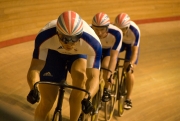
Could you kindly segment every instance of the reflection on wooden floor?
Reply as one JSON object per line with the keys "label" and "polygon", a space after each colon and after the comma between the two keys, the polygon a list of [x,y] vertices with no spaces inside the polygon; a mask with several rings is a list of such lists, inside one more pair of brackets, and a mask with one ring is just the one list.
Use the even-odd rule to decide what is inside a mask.
{"label": "reflection on wooden floor", "polygon": [[[165,22],[161,23],[145,24],[139,25],[141,32],[140,56],[138,65],[135,72],[136,79],[132,98],[133,104],[133,109],[126,111],[122,117],[118,117],[116,108],[112,121],[122,120],[123,121],[180,121],[180,112],[179,114],[180,106],[180,73],[179,75],[180,69],[180,21],[175,21],[171,22]],[[15,121],[17,118],[17,121],[32,121],[33,119],[34,111],[37,105],[38,104],[33,105],[29,104],[26,100],[26,96],[29,90],[26,80],[26,74],[29,67],[30,62],[33,48],[33,41],[28,42],[0,49],[0,113],[0,120],[5,121]],[[68,119],[69,117],[69,111],[68,104],[69,92],[67,92],[65,96],[63,108],[63,116]],[[104,117],[101,114],[100,118]]]}

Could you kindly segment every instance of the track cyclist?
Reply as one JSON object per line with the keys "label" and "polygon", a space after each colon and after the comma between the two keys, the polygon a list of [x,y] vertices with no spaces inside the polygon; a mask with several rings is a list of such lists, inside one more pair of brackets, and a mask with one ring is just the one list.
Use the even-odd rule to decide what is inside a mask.
{"label": "track cyclist", "polygon": [[103,78],[105,82],[105,84],[102,99],[103,102],[108,102],[111,98],[111,96],[108,90],[109,84],[110,84],[109,80],[111,76],[111,75],[114,71],[116,64],[118,56],[122,43],[122,39],[123,35],[121,30],[117,27],[112,24],[110,24],[110,20],[107,14],[106,14],[102,12],[95,14],[92,20],[92,27],[93,29],[100,39],[102,46],[102,57],[101,61],[102,61],[101,67],[103,71]]}
{"label": "track cyclist", "polygon": [[126,52],[126,53],[125,57],[126,61],[124,65],[125,66],[125,70],[128,72],[127,75],[126,81],[127,91],[127,100],[126,98],[124,108],[127,109],[131,109],[132,107],[131,95],[132,93],[134,82],[134,69],[136,66],[138,62],[139,53],[140,37],[140,31],[138,26],[132,21],[130,19],[129,15],[125,13],[119,13],[115,19],[115,26],[116,26],[122,30],[123,34],[123,38],[122,47],[120,51],[121,52],[125,50]]}
{"label": "track cyclist", "polygon": [[[33,104],[40,100],[40,101],[35,111],[35,121],[43,121],[47,120],[48,114],[52,107],[54,103],[57,96],[58,91],[58,87],[51,85],[39,85],[40,97],[38,92],[35,96],[34,93],[33,86],[35,82],[39,81],[44,81],[59,82],[66,79],[67,71],[69,71],[71,75],[72,81],[72,85],[81,88],[85,88],[86,83],[86,88],[90,93],[92,97],[96,94],[99,86],[99,82],[100,64],[102,52],[102,47],[100,41],[98,37],[93,30],[76,12],[72,11],[65,11],[55,20],[51,21],[41,29],[36,38],[34,48],[33,55],[30,67],[27,75],[27,79],[30,89],[30,91],[27,97],[27,101]],[[79,116],[81,112],[88,113],[92,110],[92,106],[91,102],[87,99],[87,95],[80,91],[72,90],[69,101],[70,107],[70,121],[77,121]],[[93,83],[93,87],[87,85],[92,85]]]}

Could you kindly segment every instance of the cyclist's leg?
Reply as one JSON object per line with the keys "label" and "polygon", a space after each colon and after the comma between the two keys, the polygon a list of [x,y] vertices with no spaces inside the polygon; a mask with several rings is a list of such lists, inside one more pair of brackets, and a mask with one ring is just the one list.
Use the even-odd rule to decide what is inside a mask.
{"label": "cyclist's leg", "polygon": [[[107,69],[109,65],[110,57],[110,52],[111,48],[106,48],[108,49],[103,49],[102,52],[102,60],[101,58],[102,61],[101,68],[103,68]],[[104,74],[106,70],[102,69],[102,75],[101,75],[103,78],[104,79],[106,78],[106,75]],[[103,87],[108,88],[109,84],[107,81],[108,80],[103,80],[105,81],[105,86]]]}
{"label": "cyclist's leg", "polygon": [[[134,81],[134,73],[126,73],[126,85],[127,93],[126,98],[129,100],[131,100],[131,94],[133,89]],[[126,61],[124,67],[125,65],[125,69],[126,69],[129,63],[127,62]],[[135,71],[135,69],[136,65],[134,63],[133,71]]]}
{"label": "cyclist's leg", "polygon": [[[40,80],[42,81],[59,82],[63,79],[65,79],[67,74],[67,70],[65,69],[66,63],[66,56],[57,52],[53,50],[49,50],[48,53],[45,65],[43,69],[41,70],[40,75]],[[51,109],[56,99],[58,91],[58,87],[57,87],[50,85],[39,85],[39,89],[41,97],[41,98],[40,102],[35,111],[35,121],[42,121],[46,120],[47,117],[49,112]]]}
{"label": "cyclist's leg", "polygon": [[[127,108],[129,107],[126,108],[129,109],[132,107],[131,101],[131,97],[134,84],[134,77],[135,79],[134,74],[135,70],[138,60],[138,55],[135,63],[133,66],[133,73],[126,73],[126,88],[127,90],[126,101],[131,104],[128,105],[131,107]],[[126,58],[125,56],[126,61],[124,65],[125,69],[126,70],[128,66],[130,58],[131,58],[132,53],[131,49],[131,45],[127,45],[126,50]],[[139,52],[138,50],[138,54],[139,56]]]}
{"label": "cyclist's leg", "polygon": [[56,99],[58,91],[58,87],[57,86],[49,85],[39,85],[39,89],[41,96],[41,98],[40,102],[35,111],[35,121],[45,121],[48,116],[48,114],[50,111]]}
{"label": "cyclist's leg", "polygon": [[[94,97],[98,90],[99,89],[99,69],[94,69],[96,68],[93,69],[94,73],[98,74],[98,76],[97,76],[92,79],[90,79],[88,78],[86,82],[86,90],[88,90],[89,91],[91,95],[91,99]],[[85,70],[88,72],[86,73],[91,73],[92,70],[90,69]]]}
{"label": "cyclist's leg", "polygon": [[[72,56],[71,64],[68,66],[71,66],[67,68],[70,68],[71,67],[70,71],[72,79],[72,85],[80,88],[85,88],[86,76],[86,56],[82,55],[74,55],[74,57]],[[76,90],[72,90],[69,101],[70,105],[70,121],[77,121],[79,116],[81,112],[81,102],[84,97],[84,92]],[[72,63],[72,67],[71,65]]]}
{"label": "cyclist's leg", "polygon": [[103,91],[104,90],[103,92],[102,101],[105,102],[109,101],[111,98],[109,91],[108,93],[108,88],[110,83],[109,83],[107,79],[106,81],[106,74],[107,70],[106,70],[105,69],[109,69],[108,68],[110,60],[110,50],[112,49],[109,48],[107,49],[103,49],[102,57],[103,55],[102,60],[101,68],[102,68],[106,68],[104,69],[103,69],[102,70],[102,76],[105,83],[104,87]]}
{"label": "cyclist's leg", "polygon": [[[109,65],[110,57],[111,56],[107,56],[103,58],[102,65],[102,66],[100,67],[105,68],[107,69]],[[106,79],[105,81],[106,75],[104,74],[106,71],[107,70],[102,69],[103,73],[103,78],[105,82],[105,84],[104,88],[108,88],[109,84],[109,83]]]}

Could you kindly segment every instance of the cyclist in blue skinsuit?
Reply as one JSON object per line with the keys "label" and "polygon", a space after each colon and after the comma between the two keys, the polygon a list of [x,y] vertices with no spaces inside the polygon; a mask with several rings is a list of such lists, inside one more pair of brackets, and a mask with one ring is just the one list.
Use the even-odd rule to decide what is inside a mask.
{"label": "cyclist in blue skinsuit", "polygon": [[134,69],[136,66],[138,62],[139,51],[140,39],[140,31],[138,26],[132,21],[131,22],[129,15],[125,13],[121,13],[120,15],[119,13],[115,19],[115,25],[123,31],[123,38],[122,47],[120,51],[121,52],[125,50],[126,52],[125,58],[126,60],[124,67],[125,65],[125,70],[127,69],[130,71],[127,74],[126,82],[127,88],[127,98],[125,102],[124,108],[126,109],[130,109],[132,108],[131,95],[134,83]]}
{"label": "cyclist in blue skinsuit", "polygon": [[[34,83],[40,79],[42,81],[60,82],[61,80],[66,79],[67,71],[71,72],[72,81],[72,85],[81,88],[85,88],[86,83],[86,88],[90,93],[92,97],[96,94],[99,86],[99,75],[100,63],[102,51],[102,47],[99,39],[93,30],[76,12],[70,11],[65,11],[57,19],[50,22],[39,32],[35,40],[35,45],[32,59],[30,67],[27,75],[27,79],[30,89],[27,99],[32,104],[38,101],[38,95],[33,97],[34,92],[33,87]],[[39,88],[41,99],[35,111],[35,121],[42,121],[46,120],[47,116],[53,105],[57,96],[58,91],[58,87],[51,85],[39,85]],[[82,105],[82,109],[85,113],[89,113],[92,109],[92,104],[87,99],[87,95],[80,91],[72,90],[69,101],[70,105],[70,121],[77,121],[79,116],[81,112],[81,103]]]}
{"label": "cyclist in blue skinsuit", "polygon": [[102,46],[102,62],[101,67],[103,71],[103,78],[105,82],[104,90],[102,98],[102,101],[105,102],[109,101],[111,98],[111,96],[108,90],[109,84],[110,84],[108,81],[112,73],[114,72],[118,56],[122,43],[122,39],[123,35],[121,30],[117,27],[112,24],[110,24],[110,20],[107,14],[100,12],[101,13],[97,13],[93,18],[92,23],[92,27],[93,29],[96,33],[100,39]]}

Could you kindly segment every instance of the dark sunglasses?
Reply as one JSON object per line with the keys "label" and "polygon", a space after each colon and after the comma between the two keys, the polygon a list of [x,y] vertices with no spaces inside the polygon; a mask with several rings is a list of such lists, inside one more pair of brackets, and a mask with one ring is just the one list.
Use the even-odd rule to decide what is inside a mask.
{"label": "dark sunglasses", "polygon": [[[78,35],[74,36],[69,36],[62,34],[57,31],[58,36],[59,36],[61,41],[62,41],[66,44],[70,43],[74,43],[78,41],[80,41],[78,40],[82,37],[82,33]],[[60,37],[60,35],[61,35],[61,36]]]}

